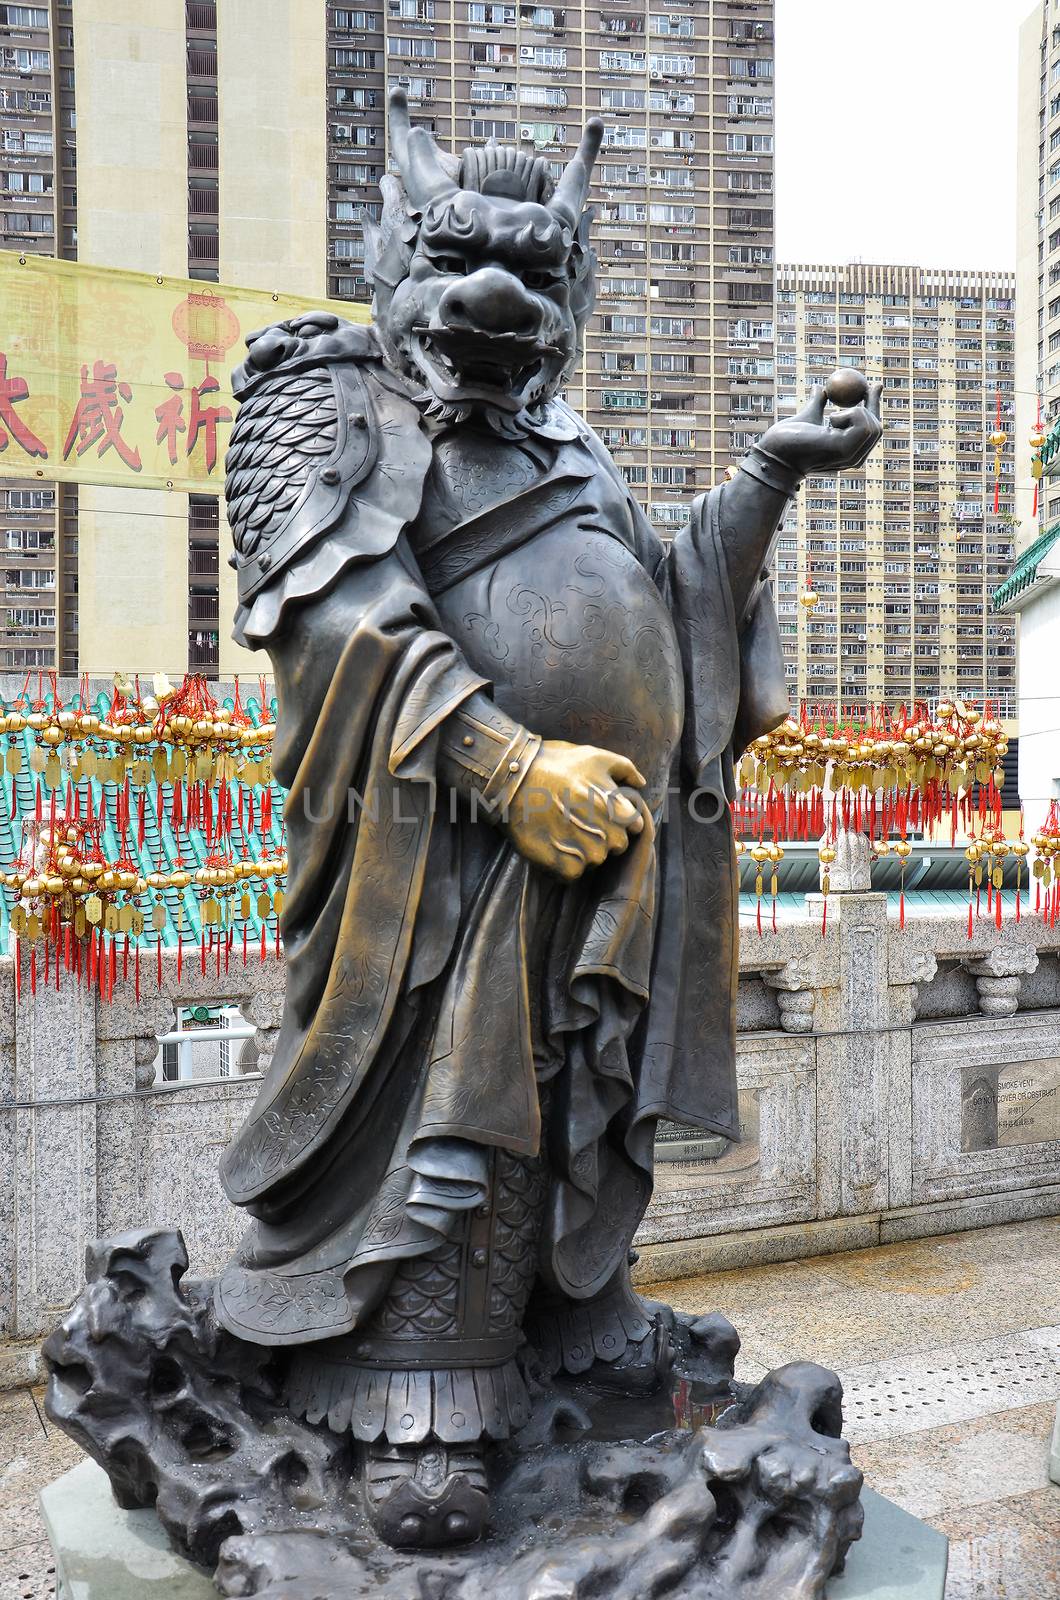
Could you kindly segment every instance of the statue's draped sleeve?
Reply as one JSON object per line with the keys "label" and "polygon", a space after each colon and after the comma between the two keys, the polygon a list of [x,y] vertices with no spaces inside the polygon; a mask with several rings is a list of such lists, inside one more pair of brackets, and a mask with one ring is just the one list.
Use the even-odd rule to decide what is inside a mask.
{"label": "statue's draped sleeve", "polygon": [[[395,394],[384,373],[368,364],[334,373],[337,401],[350,405],[351,378],[356,380],[360,435],[368,431],[374,469],[339,496],[324,496],[334,508],[330,523],[313,504],[315,490],[329,491],[348,468],[340,444],[319,452],[291,499],[302,511],[302,542],[285,542],[284,526],[265,530],[284,563],[268,583],[242,587],[236,635],[269,650],[279,703],[273,766],[276,780],[289,790],[284,813],[291,866],[282,926],[287,966],[287,999],[277,1047],[251,1116],[225,1154],[221,1169],[230,1198],[251,1207],[281,1184],[289,1187],[331,1137],[351,1101],[370,1084],[403,986],[429,980],[445,963],[456,926],[457,891],[445,862],[432,861],[430,896],[423,893],[431,846],[438,730],[449,713],[485,684],[442,629],[402,531],[417,513],[430,452],[413,407]],[[267,483],[276,475],[259,438],[243,436],[228,478],[248,459]],[[250,528],[232,521],[241,561],[260,550]],[[290,454],[290,432],[279,429],[274,446]],[[261,415],[276,418],[275,396]]]}

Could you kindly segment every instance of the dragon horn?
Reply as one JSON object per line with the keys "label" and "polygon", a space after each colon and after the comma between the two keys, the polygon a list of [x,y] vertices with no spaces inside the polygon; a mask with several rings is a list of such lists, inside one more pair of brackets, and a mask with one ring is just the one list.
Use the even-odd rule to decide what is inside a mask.
{"label": "dragon horn", "polygon": [[604,126],[602,119],[592,118],[585,126],[578,150],[566,167],[549,202],[549,209],[574,229],[578,226],[588,194],[593,167],[603,138]]}
{"label": "dragon horn", "polygon": [[389,98],[389,120],[391,143],[394,159],[403,179],[408,199],[417,210],[423,210],[434,200],[454,191],[458,187],[442,165],[438,151],[430,134],[425,129],[410,126],[407,98],[403,89],[393,89]]}

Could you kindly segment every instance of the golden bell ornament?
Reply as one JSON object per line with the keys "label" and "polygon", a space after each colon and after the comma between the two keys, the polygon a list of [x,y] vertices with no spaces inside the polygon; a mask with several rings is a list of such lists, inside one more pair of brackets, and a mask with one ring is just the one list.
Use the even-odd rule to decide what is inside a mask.
{"label": "golden bell ornament", "polygon": [[819,604],[820,596],[815,592],[811,590],[806,590],[799,594],[799,604],[808,611],[813,610]]}

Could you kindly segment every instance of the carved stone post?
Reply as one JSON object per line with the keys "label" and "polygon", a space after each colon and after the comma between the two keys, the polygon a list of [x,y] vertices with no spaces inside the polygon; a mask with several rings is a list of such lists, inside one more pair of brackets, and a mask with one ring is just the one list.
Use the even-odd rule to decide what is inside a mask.
{"label": "carved stone post", "polygon": [[1039,958],[1033,947],[1002,941],[981,958],[964,962],[965,968],[974,976],[979,996],[979,1008],[984,1016],[1001,1017],[1013,1015],[1017,1011],[1022,976],[1035,972]]}

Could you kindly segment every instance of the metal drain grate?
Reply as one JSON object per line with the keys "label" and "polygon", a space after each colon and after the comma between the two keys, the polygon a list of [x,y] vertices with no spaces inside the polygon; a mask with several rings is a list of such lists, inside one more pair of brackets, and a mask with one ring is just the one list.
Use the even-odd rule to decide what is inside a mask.
{"label": "metal drain grate", "polygon": [[864,1441],[962,1421],[1055,1398],[1060,1388],[1060,1363],[1056,1352],[1042,1345],[1005,1347],[993,1341],[985,1348],[977,1346],[861,1368],[849,1369],[843,1376],[845,1429],[850,1439]]}

